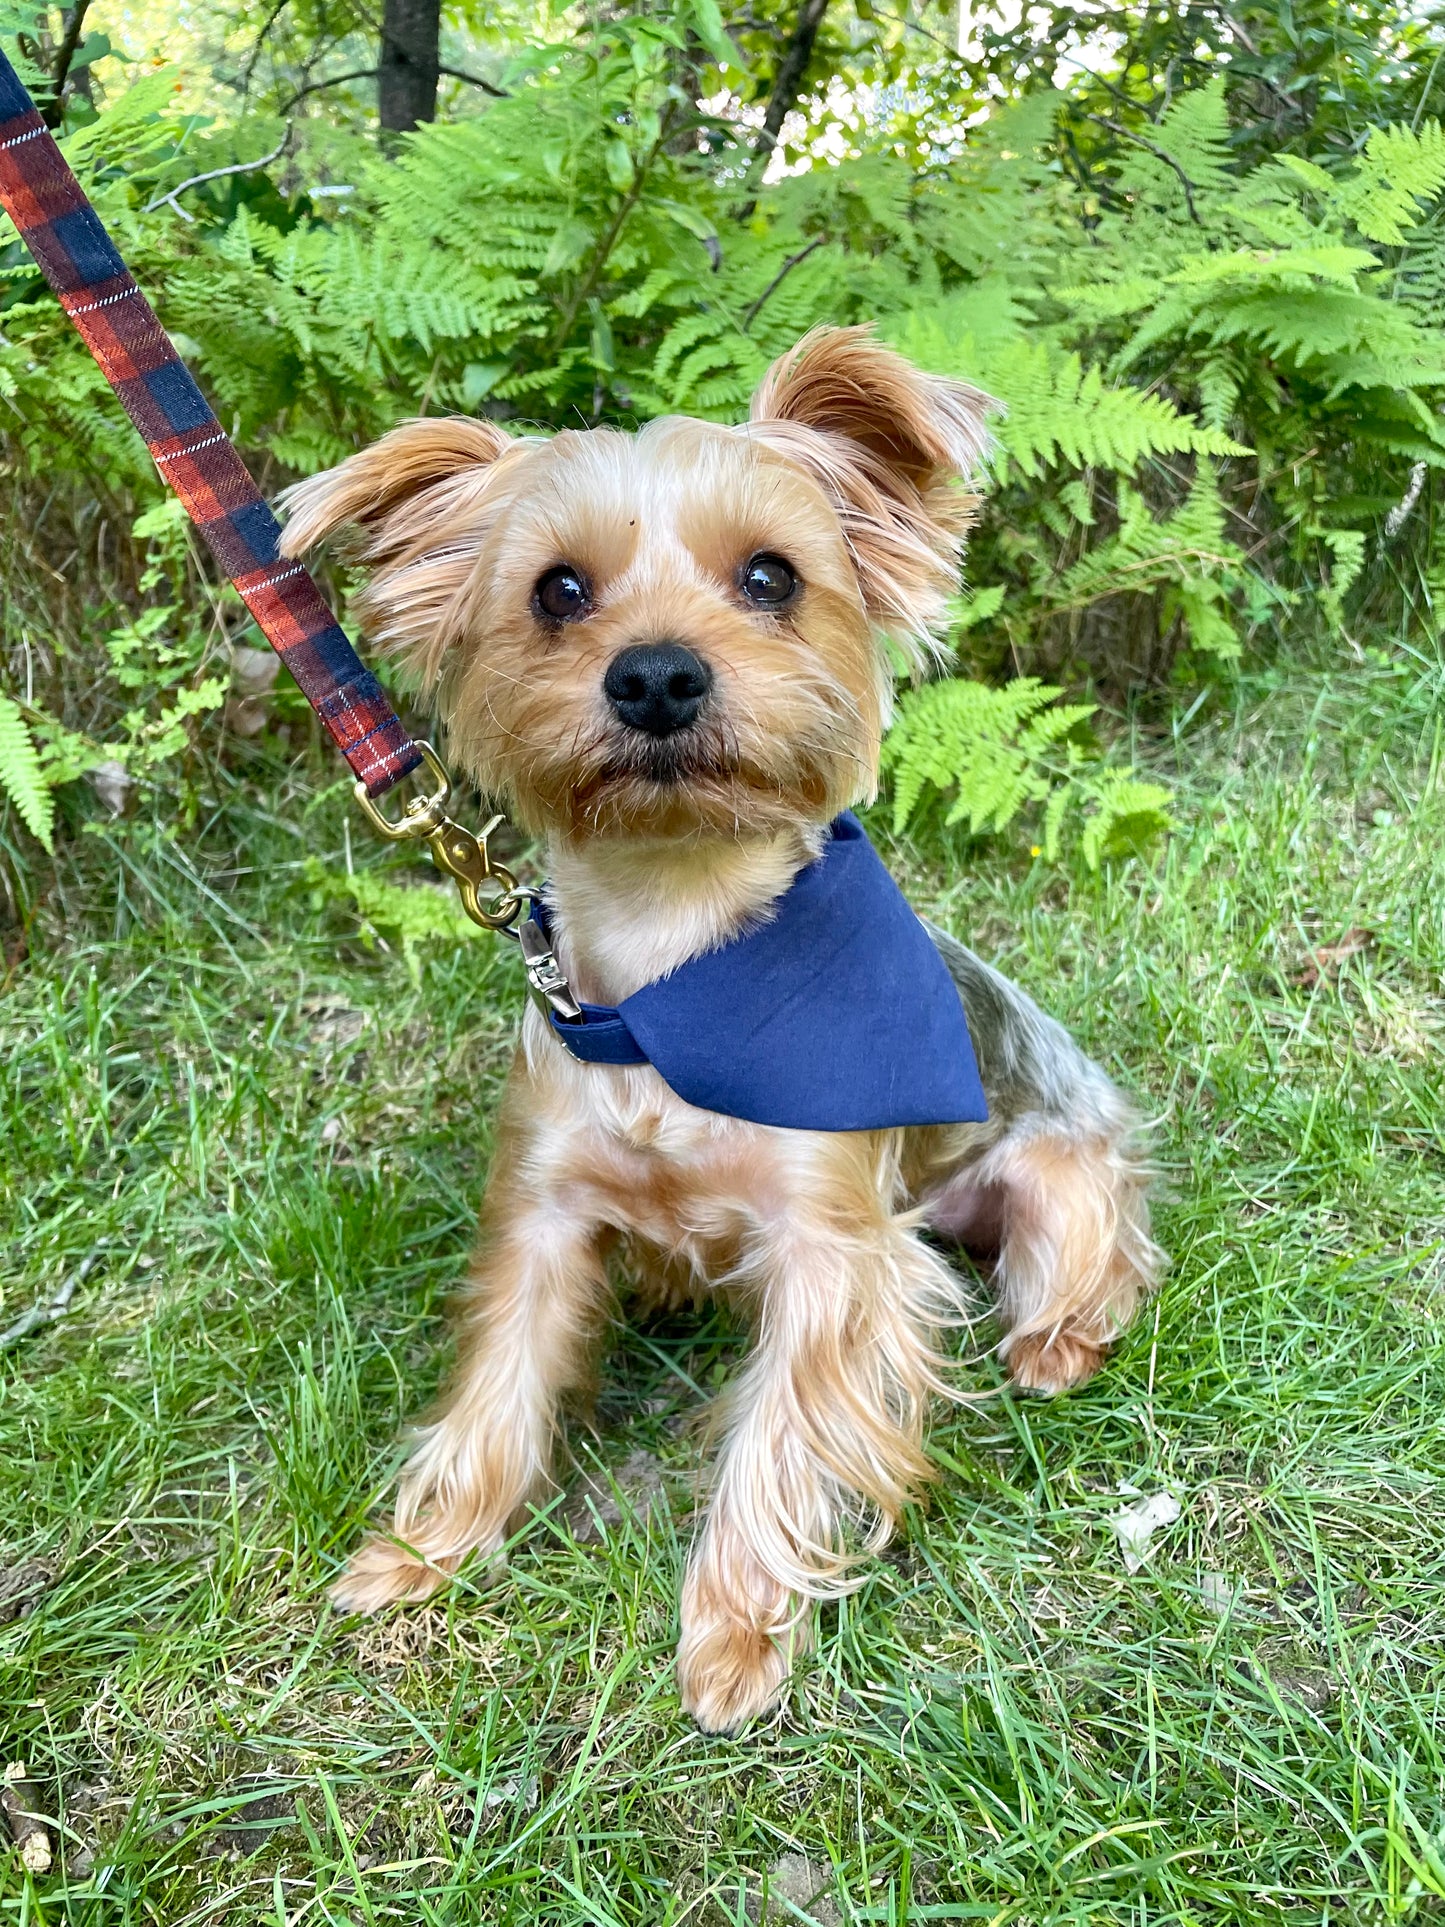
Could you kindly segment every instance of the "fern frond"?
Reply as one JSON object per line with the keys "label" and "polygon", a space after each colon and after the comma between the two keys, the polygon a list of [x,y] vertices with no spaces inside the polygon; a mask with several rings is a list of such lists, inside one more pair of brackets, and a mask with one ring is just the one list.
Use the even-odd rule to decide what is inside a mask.
{"label": "fern frond", "polygon": [[1006,453],[1024,476],[1033,478],[1060,461],[1075,467],[1096,466],[1128,474],[1147,456],[1163,454],[1242,455],[1249,451],[1221,430],[1201,424],[1161,396],[1107,383],[1102,368],[1085,365],[1078,353],[1020,339],[984,362],[977,372],[984,385],[1003,400],[1008,411],[996,431]]}
{"label": "fern frond", "polygon": [[49,852],[53,849],[54,802],[37,749],[19,706],[0,692],[0,788],[10,797],[23,823]]}
{"label": "fern frond", "polygon": [[1445,136],[1438,121],[1428,121],[1417,131],[1400,124],[1373,128],[1353,172],[1337,190],[1334,207],[1369,240],[1392,246],[1404,244],[1409,230],[1422,218],[1422,204],[1434,200],[1445,183]]}
{"label": "fern frond", "polygon": [[1146,842],[1166,833],[1173,827],[1171,792],[1162,786],[1139,779],[1131,772],[1107,772],[1082,786],[1082,795],[1089,812],[1084,819],[1081,841],[1082,853],[1090,869],[1097,869],[1106,857],[1130,853]]}
{"label": "fern frond", "polygon": [[1058,705],[1059,689],[1024,676],[998,688],[962,678],[943,679],[903,695],[882,759],[893,780],[895,829],[902,832],[917,811],[926,791],[957,792],[945,818],[950,825],[966,819],[972,832],[1003,829],[1027,803],[1047,797],[1053,780],[1041,761],[1045,752],[1093,713],[1094,705]]}

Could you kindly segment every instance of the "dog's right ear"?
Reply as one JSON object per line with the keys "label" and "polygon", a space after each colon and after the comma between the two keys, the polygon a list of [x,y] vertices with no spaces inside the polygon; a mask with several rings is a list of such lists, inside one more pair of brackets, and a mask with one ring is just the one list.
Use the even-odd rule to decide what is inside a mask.
{"label": "dog's right ear", "polygon": [[771,366],[752,401],[748,434],[799,464],[820,484],[838,512],[868,612],[878,627],[921,658],[934,649],[931,639],[957,586],[962,539],[979,505],[970,485],[990,445],[987,417],[997,404],[975,387],[926,373],[874,336],[872,328],[820,326]]}
{"label": "dog's right ear", "polygon": [[493,424],[479,419],[442,417],[407,421],[340,465],[290,487],[280,499],[287,516],[280,546],[283,556],[299,556],[339,530],[354,531],[346,546],[370,577],[356,605],[363,633],[374,646],[399,657],[427,689],[435,683],[452,636],[451,607],[468,579],[487,521],[483,506],[501,456],[520,446]]}

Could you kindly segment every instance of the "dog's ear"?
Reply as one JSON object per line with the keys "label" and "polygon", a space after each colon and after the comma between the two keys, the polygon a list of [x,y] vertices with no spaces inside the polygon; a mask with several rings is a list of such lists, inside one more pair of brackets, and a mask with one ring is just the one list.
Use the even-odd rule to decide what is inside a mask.
{"label": "dog's ear", "polygon": [[377,647],[400,657],[426,688],[435,683],[452,633],[450,611],[470,574],[486,523],[485,503],[500,457],[519,446],[493,423],[467,418],[434,418],[406,422],[340,465],[290,487],[280,499],[288,517],[280,545],[283,555],[299,556],[339,530],[351,531],[347,551],[368,570],[368,583],[356,605],[364,635]]}
{"label": "dog's ear", "polygon": [[926,648],[956,583],[963,537],[977,510],[978,498],[965,488],[989,447],[987,416],[997,404],[967,384],[926,374],[863,327],[818,327],[769,369],[753,399],[748,433],[809,469],[839,512],[869,614],[882,630]]}

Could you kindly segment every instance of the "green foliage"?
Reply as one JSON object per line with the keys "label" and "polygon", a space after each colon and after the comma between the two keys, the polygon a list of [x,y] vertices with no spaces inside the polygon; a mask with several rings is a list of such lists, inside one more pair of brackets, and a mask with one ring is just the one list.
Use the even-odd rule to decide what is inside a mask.
{"label": "green foliage", "polygon": [[[1263,580],[1285,585],[1297,612],[1337,629],[1354,586],[1373,591],[1368,527],[1341,519],[1364,512],[1375,528],[1415,462],[1445,468],[1445,341],[1436,306],[1420,299],[1445,171],[1445,139],[1435,123],[1374,129],[1355,161],[1334,171],[1292,152],[1241,167],[1224,77],[1180,97],[1136,140],[1119,144],[1095,214],[1080,222],[1079,192],[1055,179],[1010,203],[1011,244],[972,254],[967,282],[885,321],[891,337],[928,366],[978,379],[1007,402],[993,492],[972,566],[978,580],[1008,582],[996,627],[1013,661],[1058,660],[1061,653],[1117,669],[1093,638],[1118,630],[1118,600],[1148,598],[1145,615],[1167,658],[1232,656],[1261,594]],[[1016,147],[986,142],[929,192],[943,206],[958,195],[994,199],[1022,166]],[[1000,118],[1041,156],[1067,98],[1039,94]]]}
{"label": "green foliage", "polygon": [[894,829],[901,832],[913,817],[927,789],[957,792],[945,819],[949,826],[965,820],[973,833],[1006,827],[1027,803],[1041,801],[1055,788],[1048,769],[1048,753],[1096,710],[1092,704],[1053,706],[1062,691],[1025,676],[997,689],[963,679],[945,679],[904,695],[885,749],[885,765],[893,776]]}
{"label": "green foliage", "polygon": [[376,870],[364,869],[339,873],[328,870],[317,858],[308,859],[304,873],[315,906],[334,901],[349,905],[360,919],[362,937],[369,946],[389,939],[399,947],[413,982],[419,984],[423,946],[438,941],[453,946],[485,934],[464,912],[452,887],[424,873],[401,885]]}
{"label": "green foliage", "polygon": [[8,793],[27,828],[48,850],[52,848],[53,802],[37,748],[18,704],[0,692],[0,790]]}
{"label": "green foliage", "polygon": [[[1089,72],[1059,93],[1035,80],[960,94],[972,54],[930,76],[912,67],[908,103],[864,126],[819,106],[815,125],[845,156],[833,165],[806,139],[786,151],[812,164],[766,183],[748,130],[724,103],[758,92],[759,23],[725,21],[710,0],[689,0],[511,51],[504,95],[470,116],[422,128],[384,156],[308,122],[285,181],[243,174],[230,201],[183,188],[199,160],[266,152],[278,123],[262,117],[230,127],[175,113],[169,69],[71,126],[66,148],[223,417],[273,482],[332,462],[417,409],[479,411],[526,426],[635,421],[673,410],[735,420],[768,363],[815,323],[871,320],[924,366],[974,379],[1007,405],[970,570],[979,586],[957,636],[995,735],[1055,797],[1019,733],[1043,724],[1036,691],[1098,672],[1116,686],[1209,676],[1288,620],[1336,630],[1382,610],[1409,626],[1416,583],[1440,577],[1433,551],[1404,569],[1384,525],[1416,466],[1444,468],[1445,136],[1423,113],[1372,122],[1348,153],[1313,147],[1308,127],[1267,123],[1256,76],[1285,93],[1279,34],[1249,26],[1261,53],[1202,61],[1202,26],[1178,56],[1189,79],[1160,97],[1103,98]],[[15,248],[0,256],[0,388],[9,399],[8,464],[19,487],[62,477],[135,532],[133,561],[33,694],[26,739],[55,745],[51,782],[103,753],[146,782],[177,782],[225,696],[224,649],[246,633],[240,603],[207,588],[179,526],[146,519],[161,501],[154,473],[84,350]],[[1022,803],[957,771],[947,784],[975,828],[1001,828]],[[982,701],[1002,672],[1025,672],[1015,724]],[[1077,742],[1063,821],[1103,815],[1079,788],[1089,758]],[[896,35],[878,25],[857,42],[901,75]],[[1429,483],[1404,541],[1430,548],[1435,528]],[[93,665],[83,704],[63,659],[67,649]],[[1140,14],[1132,29],[1142,47],[1172,30]],[[1318,80],[1302,40],[1293,57],[1308,88]],[[5,616],[11,699],[18,632]],[[1367,62],[1371,102],[1395,98]]]}
{"label": "green foliage", "polygon": [[965,823],[972,834],[1003,830],[1030,806],[1042,806],[1039,852],[1054,861],[1066,829],[1077,828],[1084,861],[1094,870],[1106,856],[1125,853],[1171,828],[1169,791],[1123,770],[1097,766],[1078,739],[1081,728],[1096,712],[1094,704],[1060,703],[1061,689],[1020,676],[999,689],[962,678],[944,679],[905,694],[885,745],[884,763],[891,776],[895,833],[927,815],[932,799],[950,797],[943,820],[947,827]]}

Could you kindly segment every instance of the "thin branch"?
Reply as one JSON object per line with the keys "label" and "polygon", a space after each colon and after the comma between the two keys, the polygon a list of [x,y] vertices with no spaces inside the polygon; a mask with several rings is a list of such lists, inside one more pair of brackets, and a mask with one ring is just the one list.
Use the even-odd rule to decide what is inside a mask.
{"label": "thin branch", "polygon": [[48,1300],[36,1302],[0,1333],[0,1352],[8,1351],[20,1343],[34,1331],[59,1319],[68,1311],[75,1292],[86,1280],[100,1259],[102,1252],[98,1247],[84,1259],[77,1271],[62,1283]]}
{"label": "thin branch", "polygon": [[596,289],[605,266],[627,220],[641,198],[648,177],[659,155],[675,131],[675,105],[669,104],[662,113],[658,135],[648,153],[634,168],[634,178],[597,250],[586,274],[580,282],[561,319],[553,337],[550,352],[556,352],[562,347],[585,301]]}
{"label": "thin branch", "polygon": [[477,87],[496,98],[510,98],[508,90],[501,88],[484,78],[463,70],[441,64],[437,71],[443,75],[460,80]]}
{"label": "thin branch", "polygon": [[191,222],[195,219],[181,207],[176,197],[195,186],[218,179],[263,169],[282,157],[289,146],[293,131],[288,128],[277,146],[271,152],[256,160],[228,165],[199,174],[184,181],[153,199],[142,211],[147,214],[168,203],[185,221]]}
{"label": "thin branch", "polygon": [[1231,11],[1226,10],[1223,15],[1224,21],[1232,35],[1239,40],[1249,55],[1254,58],[1260,58],[1259,48]]}
{"label": "thin branch", "polygon": [[74,0],[67,23],[64,36],[59,46],[51,79],[55,96],[42,109],[42,118],[47,126],[53,129],[60,126],[63,116],[63,91],[72,61],[80,45],[84,22],[91,0]]}
{"label": "thin branch", "polygon": [[290,0],[274,0],[274,4],[258,32],[257,38],[243,73],[241,91],[243,102],[248,96],[252,80],[265,42]]}
{"label": "thin branch", "polygon": [[803,248],[786,259],[778,271],[760,294],[744,312],[739,325],[740,332],[745,335],[749,333],[753,322],[764,305],[791,271],[831,238],[825,234],[820,234]]}
{"label": "thin branch", "polygon": [[1141,146],[1173,170],[1182,184],[1190,219],[1197,225],[1203,225],[1194,200],[1195,186],[1179,163],[1161,147],[1120,123],[1099,115],[1085,114],[1083,118]]}
{"label": "thin branch", "polygon": [[796,26],[775,76],[767,107],[761,139],[769,153],[776,145],[785,119],[796,103],[829,0],[803,0]]}
{"label": "thin branch", "polygon": [[373,68],[351,71],[307,84],[298,89],[279,111],[283,115],[296,106],[300,100],[318,91],[355,80],[376,78],[379,69]]}

